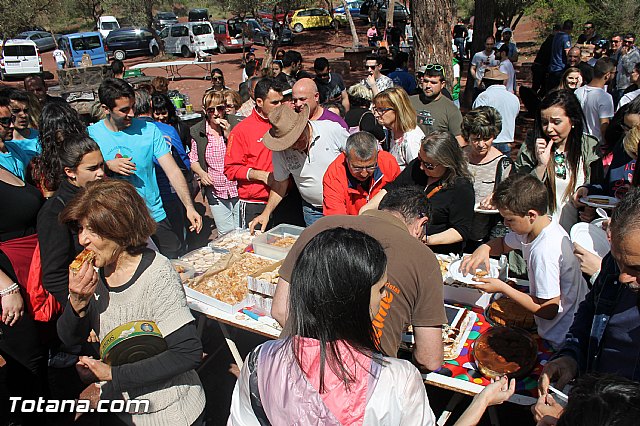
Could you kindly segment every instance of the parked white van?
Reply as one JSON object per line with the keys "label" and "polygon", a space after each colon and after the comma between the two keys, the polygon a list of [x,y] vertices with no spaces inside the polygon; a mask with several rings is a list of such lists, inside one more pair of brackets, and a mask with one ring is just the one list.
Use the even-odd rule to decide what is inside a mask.
{"label": "parked white van", "polygon": [[193,55],[197,55],[202,52],[211,53],[217,48],[217,43],[215,39],[213,28],[210,22],[205,21],[201,22],[191,22],[175,24],[164,28],[158,35],[164,40],[166,54],[180,54],[184,57],[188,57]]}
{"label": "parked white van", "polygon": [[10,76],[34,74],[42,73],[43,69],[42,60],[38,49],[36,43],[30,40],[25,40],[16,39],[12,40],[7,40],[3,48],[2,57],[0,60],[0,78],[3,80]]}
{"label": "parked white van", "polygon": [[117,20],[114,16],[101,16],[98,20],[98,30],[104,39],[107,37],[111,30],[118,29],[120,28],[119,22]]}

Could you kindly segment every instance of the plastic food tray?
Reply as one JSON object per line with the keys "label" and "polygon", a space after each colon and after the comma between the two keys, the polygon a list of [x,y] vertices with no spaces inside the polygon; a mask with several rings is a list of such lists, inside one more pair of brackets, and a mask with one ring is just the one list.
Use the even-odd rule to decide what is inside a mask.
{"label": "plastic food tray", "polygon": [[304,229],[304,228],[292,225],[282,224],[254,238],[253,243],[254,252],[259,255],[273,259],[278,260],[284,259],[290,250],[292,246],[284,247],[278,247],[273,245],[273,243],[284,237],[292,237],[297,239]]}

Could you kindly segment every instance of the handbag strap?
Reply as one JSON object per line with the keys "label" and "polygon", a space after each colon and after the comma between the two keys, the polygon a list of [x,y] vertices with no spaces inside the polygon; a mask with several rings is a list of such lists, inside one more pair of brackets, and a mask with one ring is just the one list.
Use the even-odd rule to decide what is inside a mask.
{"label": "handbag strap", "polygon": [[261,346],[259,346],[251,352],[246,363],[246,364],[250,371],[249,380],[250,399],[253,412],[261,426],[271,426],[265,411],[261,400],[258,382],[257,360],[260,352]]}

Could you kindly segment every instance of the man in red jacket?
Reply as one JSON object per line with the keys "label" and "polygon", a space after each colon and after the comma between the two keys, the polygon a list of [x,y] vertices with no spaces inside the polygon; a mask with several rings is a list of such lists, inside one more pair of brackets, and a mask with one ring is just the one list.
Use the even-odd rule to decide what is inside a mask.
{"label": "man in red jacket", "polygon": [[378,143],[375,137],[367,132],[362,131],[349,136],[346,142],[345,153],[340,154],[327,170],[323,179],[323,212],[325,216],[338,214],[357,215],[360,209],[388,183],[394,180],[400,173],[400,169],[394,157],[386,151],[378,151]]}
{"label": "man in red jacket", "polygon": [[256,105],[251,114],[235,126],[229,136],[224,167],[224,174],[229,180],[237,181],[240,204],[240,217],[241,227],[245,228],[249,222],[261,214],[268,200],[270,189],[270,184],[273,180],[272,152],[263,143],[263,137],[270,129],[271,125],[267,117],[270,112],[281,104],[283,87],[279,81],[269,78],[263,78],[256,85],[254,91]]}

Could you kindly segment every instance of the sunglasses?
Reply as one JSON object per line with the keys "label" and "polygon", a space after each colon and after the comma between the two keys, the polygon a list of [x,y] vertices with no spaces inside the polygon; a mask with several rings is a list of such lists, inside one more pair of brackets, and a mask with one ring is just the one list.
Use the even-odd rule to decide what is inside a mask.
{"label": "sunglasses", "polygon": [[563,153],[558,153],[558,152],[554,154],[555,171],[556,175],[557,176],[561,179],[566,179],[567,175],[567,170],[565,162],[566,161],[565,154]]}
{"label": "sunglasses", "polygon": [[376,115],[382,116],[383,115],[388,111],[390,111],[394,109],[392,108],[373,108],[372,112]]}
{"label": "sunglasses", "polygon": [[222,81],[225,79],[221,76],[212,76],[211,79],[213,81]]}
{"label": "sunglasses", "polygon": [[593,29],[592,28],[594,27],[587,26],[587,27],[582,28],[585,30]]}
{"label": "sunglasses", "polygon": [[427,162],[423,160],[418,157],[418,159],[423,167],[428,170],[433,170],[438,167],[438,165]]}
{"label": "sunglasses", "polygon": [[378,66],[376,65],[366,65],[365,67],[368,69],[374,69]]}
{"label": "sunglasses", "polygon": [[0,118],[0,125],[2,125],[4,127],[9,127],[15,120],[15,116],[12,115],[8,117],[4,117]]}
{"label": "sunglasses", "polygon": [[212,114],[217,111],[220,112],[225,112],[227,107],[227,105],[217,105],[214,107],[210,107],[206,109],[206,113],[208,114]]}
{"label": "sunglasses", "polygon": [[623,42],[626,44],[634,44],[634,40],[624,40]]}

